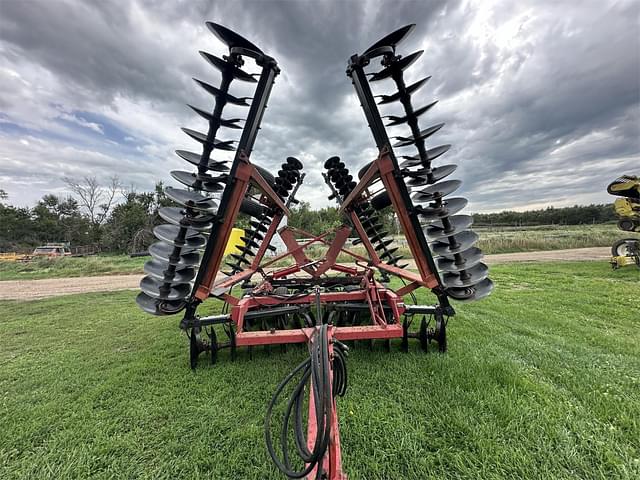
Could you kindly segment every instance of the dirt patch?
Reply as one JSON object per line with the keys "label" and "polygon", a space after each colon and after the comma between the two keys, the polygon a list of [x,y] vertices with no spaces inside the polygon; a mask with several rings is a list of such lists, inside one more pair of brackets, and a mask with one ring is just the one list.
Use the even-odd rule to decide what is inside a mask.
{"label": "dirt patch", "polygon": [[[63,278],[32,280],[0,281],[0,300],[18,299],[23,300],[31,300],[69,294],[124,290],[138,290],[141,274],[121,275]],[[610,258],[610,247],[593,247],[588,248],[564,250],[529,252],[488,255],[484,258],[488,265],[503,263],[538,261],[542,262],[551,261],[605,260]]]}

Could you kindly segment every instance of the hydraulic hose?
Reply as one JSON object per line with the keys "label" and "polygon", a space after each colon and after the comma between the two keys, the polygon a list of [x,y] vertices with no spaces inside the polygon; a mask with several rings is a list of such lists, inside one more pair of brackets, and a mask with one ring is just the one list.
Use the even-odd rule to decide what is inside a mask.
{"label": "hydraulic hose", "polygon": [[[288,478],[297,479],[305,477],[317,466],[316,479],[320,479],[323,473],[322,462],[329,444],[333,401],[332,395],[344,395],[347,383],[346,363],[345,359],[347,347],[334,339],[333,384],[330,386],[331,372],[329,349],[328,327],[325,323],[315,331],[311,339],[310,357],[302,362],[279,384],[268,406],[265,421],[265,436],[268,451],[274,463]],[[271,420],[273,409],[286,386],[301,372],[301,375],[295,386],[286,408],[280,438],[283,459],[280,459],[275,451],[271,434]],[[313,397],[316,426],[316,437],[311,451],[307,446],[306,427],[303,422],[304,398],[309,380]],[[302,470],[295,470],[291,463],[289,449],[288,434],[290,422],[293,424],[297,457],[307,464]]]}

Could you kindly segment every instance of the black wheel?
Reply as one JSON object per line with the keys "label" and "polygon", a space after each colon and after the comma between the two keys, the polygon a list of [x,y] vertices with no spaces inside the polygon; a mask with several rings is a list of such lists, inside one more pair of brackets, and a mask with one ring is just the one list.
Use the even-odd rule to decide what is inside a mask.
{"label": "black wheel", "polygon": [[230,325],[229,327],[230,349],[230,353],[231,361],[235,361],[236,359],[237,354],[236,347],[236,339],[234,327]]}
{"label": "black wheel", "polygon": [[624,218],[626,219],[620,219],[618,222],[618,228],[624,231],[630,231],[630,232],[634,231],[637,225],[637,223],[632,219],[628,219]]}
{"label": "black wheel", "polygon": [[632,256],[637,253],[640,249],[640,240],[633,238],[627,238],[618,241],[614,243],[611,250],[612,256]]}
{"label": "black wheel", "polygon": [[199,345],[199,339],[197,338],[199,333],[196,328],[192,328],[190,332],[189,338],[190,342],[190,366],[192,370],[195,370],[198,361],[198,357],[200,352]]}
{"label": "black wheel", "polygon": [[408,323],[406,319],[407,318],[403,319],[403,335],[401,343],[401,351],[405,353],[409,352],[408,351]]}
{"label": "black wheel", "polygon": [[211,363],[212,365],[216,363],[217,361],[218,348],[217,339],[216,333],[214,327],[211,327],[210,333],[209,331],[208,334],[210,341],[210,357]]}
{"label": "black wheel", "polygon": [[426,317],[423,317],[420,325],[419,338],[421,348],[425,353],[428,352],[429,337],[428,326],[427,322]]}
{"label": "black wheel", "polygon": [[435,319],[436,323],[435,328],[435,337],[438,344],[439,352],[444,353],[447,351],[446,323],[445,317],[441,314],[436,314]]}

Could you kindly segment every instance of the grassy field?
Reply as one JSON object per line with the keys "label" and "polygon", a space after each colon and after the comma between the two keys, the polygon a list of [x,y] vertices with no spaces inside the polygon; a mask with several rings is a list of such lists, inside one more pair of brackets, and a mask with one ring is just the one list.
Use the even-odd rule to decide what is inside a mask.
{"label": "grassy field", "polygon": [[615,224],[597,224],[595,225],[543,226],[535,227],[477,227],[473,229],[480,235],[479,247],[488,254],[547,250],[568,249],[589,247],[610,246],[616,241],[622,238],[634,237],[640,237],[640,235],[619,230]]}
{"label": "grassy field", "polygon": [[0,280],[24,280],[48,278],[56,278],[136,273],[141,273],[145,261],[149,260],[149,257],[143,257],[131,258],[127,255],[99,255],[101,256],[77,257],[71,257],[55,259],[39,259],[24,263],[20,262],[14,262],[0,261]]}
{"label": "grassy field", "polygon": [[[348,358],[349,386],[346,396],[338,401],[345,468],[350,479],[501,478],[605,478],[640,478],[640,272],[631,268],[613,272],[605,262],[500,265],[491,271],[498,288],[490,298],[476,304],[461,305],[449,329],[449,352],[423,354],[414,343],[409,354],[401,354],[396,343],[390,353],[357,347]],[[276,385],[304,356],[304,349],[292,348],[286,353],[256,353],[251,361],[244,352],[232,363],[224,351],[217,366],[203,365],[193,373],[187,367],[187,342],[177,328],[177,318],[153,318],[136,309],[132,291],[64,297],[24,303],[0,301],[0,475],[1,479],[136,478],[280,479],[265,450],[262,426],[266,406]]]}

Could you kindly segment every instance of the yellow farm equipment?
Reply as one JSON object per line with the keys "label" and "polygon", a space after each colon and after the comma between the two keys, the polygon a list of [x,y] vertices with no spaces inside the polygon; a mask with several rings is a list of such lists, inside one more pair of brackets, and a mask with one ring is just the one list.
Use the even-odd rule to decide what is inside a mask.
{"label": "yellow farm equipment", "polygon": [[[618,222],[618,226],[621,230],[629,232],[640,232],[640,177],[629,175],[623,175],[610,184],[607,188],[608,193],[621,197],[614,202],[614,209],[619,218]],[[611,265],[615,269],[628,265],[635,265],[640,268],[640,238],[627,238],[616,241],[612,247]]]}

